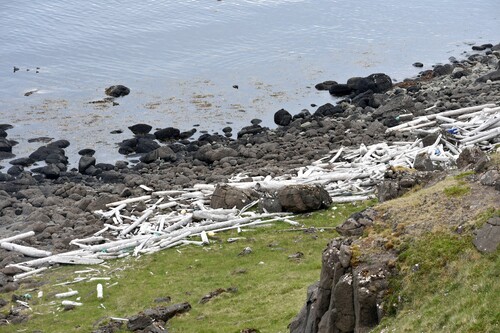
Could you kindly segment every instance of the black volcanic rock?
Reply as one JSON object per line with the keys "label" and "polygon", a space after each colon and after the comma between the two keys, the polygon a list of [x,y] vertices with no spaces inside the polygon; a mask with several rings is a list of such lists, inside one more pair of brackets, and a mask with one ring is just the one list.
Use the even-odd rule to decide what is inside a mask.
{"label": "black volcanic rock", "polygon": [[277,125],[282,126],[287,126],[291,123],[292,119],[292,115],[287,111],[284,109],[279,109],[274,115],[274,121]]}
{"label": "black volcanic rock", "polygon": [[132,126],[128,127],[135,135],[142,135],[147,134],[151,131],[152,127],[151,125],[145,124],[139,123],[141,124],[136,124]]}
{"label": "black volcanic rock", "polygon": [[130,93],[130,89],[128,87],[121,85],[114,85],[105,89],[105,94],[109,96],[116,97],[122,97],[127,95]]}
{"label": "black volcanic rock", "polygon": [[94,149],[86,148],[81,150],[77,153],[81,156],[92,156],[94,155],[96,151]]}
{"label": "black volcanic rock", "polygon": [[181,134],[179,129],[172,127],[168,127],[159,130],[154,133],[155,138],[160,141],[175,140],[176,140],[180,139],[180,134]]}

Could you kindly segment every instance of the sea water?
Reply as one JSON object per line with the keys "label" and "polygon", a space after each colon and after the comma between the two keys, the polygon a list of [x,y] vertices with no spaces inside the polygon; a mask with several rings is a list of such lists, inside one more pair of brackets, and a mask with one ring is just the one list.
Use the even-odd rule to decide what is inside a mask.
{"label": "sea water", "polygon": [[[383,72],[398,80],[417,75],[419,70],[410,65],[417,61],[424,63],[426,70],[436,63],[446,63],[451,55],[459,59],[473,44],[500,43],[500,1],[442,0],[399,1],[395,0],[279,0],[131,1],[0,0],[0,122],[14,125],[7,138],[20,142],[12,151],[19,157],[26,156],[43,143],[29,143],[28,139],[40,137],[69,140],[68,156],[84,148],[96,149],[98,162],[111,162],[119,158],[116,143],[133,135],[126,127],[138,123],[147,123],[156,128],[173,126],[185,131],[197,126],[198,131],[219,132],[228,125],[237,130],[255,118],[262,119],[264,125],[273,127],[273,114],[283,107],[294,115],[303,109],[316,110],[312,106],[334,101],[327,92],[316,92],[314,85],[325,80],[345,81],[350,77]],[[91,103],[105,98],[104,89],[113,84],[123,84],[131,89],[130,95],[116,100],[119,105]],[[115,130],[122,130],[123,134],[109,134]]]}

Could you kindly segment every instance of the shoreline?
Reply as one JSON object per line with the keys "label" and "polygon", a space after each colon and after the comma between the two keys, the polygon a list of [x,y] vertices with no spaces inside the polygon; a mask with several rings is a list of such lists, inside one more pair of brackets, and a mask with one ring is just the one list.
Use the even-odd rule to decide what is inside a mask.
{"label": "shoreline", "polygon": [[[453,64],[436,66],[433,71],[426,71],[421,78],[409,79],[396,84],[385,92],[371,94],[366,92],[346,97],[335,106],[326,104],[320,107],[312,114],[303,113],[293,116],[283,112],[279,122],[288,125],[270,129],[263,127],[256,122],[238,132],[238,139],[232,141],[223,135],[206,135],[195,141],[180,141],[155,147],[150,153],[150,158],[129,167],[122,160],[112,164],[97,163],[89,151],[83,157],[78,170],[62,171],[66,161],[63,147],[68,143],[59,140],[45,156],[58,169],[40,169],[41,173],[33,174],[20,167],[18,176],[12,176],[0,171],[0,229],[5,236],[26,231],[36,231],[37,235],[24,240],[24,244],[51,251],[60,252],[72,249],[70,242],[72,238],[88,237],[102,228],[102,221],[92,212],[103,208],[107,203],[144,193],[138,185],[145,185],[155,190],[180,189],[192,186],[197,183],[215,184],[227,182],[230,176],[242,173],[248,176],[270,176],[282,175],[326,156],[333,150],[342,147],[357,147],[378,142],[412,141],[418,136],[410,132],[385,134],[385,130],[400,123],[398,116],[411,113],[414,117],[462,107],[499,102],[500,81],[482,82],[476,80],[498,70],[500,53],[495,51],[487,55],[475,55],[464,61]],[[0,267],[26,260],[22,255],[0,249]],[[149,144],[153,141],[149,132],[138,135]]]}

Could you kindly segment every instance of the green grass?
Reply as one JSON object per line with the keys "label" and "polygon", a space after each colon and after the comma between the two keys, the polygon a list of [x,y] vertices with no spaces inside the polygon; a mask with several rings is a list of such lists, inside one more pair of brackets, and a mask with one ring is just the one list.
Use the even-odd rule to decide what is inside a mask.
{"label": "green grass", "polygon": [[[111,317],[129,317],[144,309],[161,305],[154,302],[155,298],[170,296],[172,303],[189,302],[193,308],[190,312],[172,319],[168,323],[169,332],[238,332],[246,328],[254,328],[262,332],[288,332],[287,325],[299,311],[305,300],[307,287],[319,278],[321,266],[321,253],[330,239],[337,236],[333,228],[354,212],[361,210],[374,202],[339,205],[327,210],[294,217],[308,228],[317,227],[316,232],[290,231],[291,226],[283,223],[250,230],[240,234],[229,232],[217,234],[210,245],[205,247],[189,246],[166,250],[156,254],[107,262],[109,268],[95,267],[102,271],[93,275],[111,277],[111,281],[101,282],[104,286],[104,300],[97,300],[95,289],[98,282],[81,282],[67,286],[54,286],[54,284],[70,280],[77,276],[74,272],[86,267],[63,267],[51,270],[39,279],[46,284],[33,289],[27,284],[17,291],[17,295],[29,293],[35,297],[29,302],[33,311],[25,310],[31,316],[27,323],[0,327],[0,332],[32,332],[36,330],[53,333],[60,332],[90,332]],[[85,305],[70,311],[63,311],[53,294],[67,291],[69,287],[79,291],[80,301]],[[224,293],[203,304],[199,304],[200,298],[216,288],[237,287],[237,293]],[[299,260],[288,259],[288,255],[301,251],[305,256]],[[254,252],[245,256],[237,256],[248,245]],[[234,243],[227,243],[228,237],[246,237]],[[41,289],[45,295],[39,300],[36,296]],[[11,294],[0,296],[10,300]],[[6,306],[0,312],[9,312]]]}
{"label": "green grass", "polygon": [[500,313],[498,306],[500,302],[500,286],[498,282],[500,275],[500,260],[499,251],[489,255],[480,254],[472,245],[470,234],[462,235],[442,232],[428,234],[407,244],[399,256],[400,274],[391,280],[391,294],[387,301],[388,316],[384,318],[381,324],[375,331],[382,332],[500,332]]}
{"label": "green grass", "polygon": [[447,187],[443,189],[444,194],[448,197],[458,197],[463,196],[469,193],[471,189],[470,188],[465,182],[459,180],[458,184]]}

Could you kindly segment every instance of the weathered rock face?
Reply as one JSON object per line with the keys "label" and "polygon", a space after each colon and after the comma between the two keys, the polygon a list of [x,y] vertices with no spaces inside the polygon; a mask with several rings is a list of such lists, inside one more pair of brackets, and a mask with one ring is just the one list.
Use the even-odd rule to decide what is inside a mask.
{"label": "weathered rock face", "polygon": [[377,197],[380,202],[382,202],[396,198],[401,196],[417,185],[425,185],[434,179],[438,179],[444,176],[444,174],[437,171],[431,171],[437,168],[431,163],[433,162],[429,160],[430,165],[428,170],[418,171],[407,169],[389,169],[386,173],[383,181],[378,184],[377,189]]}
{"label": "weathered rock face", "polygon": [[279,190],[277,196],[279,203],[285,212],[301,213],[313,211],[326,208],[332,203],[331,199],[327,191],[323,188],[319,186],[303,185],[294,185],[285,187]]}
{"label": "weathered rock face", "polygon": [[[396,255],[388,251],[376,254],[376,260],[358,262],[358,258],[353,254],[355,245],[352,238],[338,238],[331,241],[323,252],[322,261],[322,268],[319,282],[309,287],[306,303],[299,314],[290,325],[290,333],[335,333],[368,332],[379,323],[383,314],[383,300],[388,288],[388,279],[393,273],[391,263],[396,259]],[[359,220],[372,213],[362,212],[357,218]],[[351,219],[356,219],[355,215]]]}
{"label": "weathered rock face", "polygon": [[213,208],[225,208],[229,209],[235,207],[239,209],[243,208],[247,204],[258,199],[258,195],[255,191],[248,189],[238,189],[234,187],[224,184],[222,184],[217,186],[212,196],[210,206]]}
{"label": "weathered rock face", "polygon": [[485,225],[475,232],[475,238],[473,239],[473,243],[478,250],[485,253],[491,253],[495,252],[500,244],[500,217],[494,217],[489,219]]}
{"label": "weathered rock face", "polygon": [[[476,168],[480,162],[486,163],[488,161],[488,157],[479,147],[471,146],[473,147],[468,147],[463,150],[456,161],[458,169]],[[479,169],[475,171],[480,171]]]}

